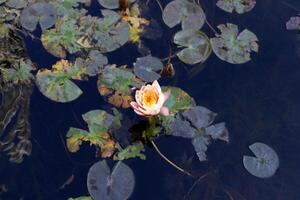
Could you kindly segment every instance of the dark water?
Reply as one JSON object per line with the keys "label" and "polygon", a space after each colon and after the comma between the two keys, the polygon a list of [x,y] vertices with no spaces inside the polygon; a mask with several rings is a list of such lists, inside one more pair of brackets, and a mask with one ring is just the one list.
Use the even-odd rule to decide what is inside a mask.
{"label": "dark water", "polygon": [[[285,22],[292,16],[297,15],[297,11],[282,0],[260,0],[251,12],[241,15],[225,13],[215,6],[215,1],[202,0],[208,19],[214,26],[228,22],[239,25],[240,30],[246,28],[254,32],[259,39],[260,50],[258,54],[253,54],[252,61],[242,65],[233,65],[225,63],[212,54],[204,64],[201,72],[191,75],[191,67],[174,60],[176,75],[173,79],[160,79],[161,85],[175,85],[182,88],[195,98],[198,104],[206,107],[218,113],[217,121],[225,121],[230,132],[230,143],[216,142],[210,146],[207,152],[208,162],[199,162],[189,141],[183,139],[168,137],[161,137],[156,141],[162,152],[179,165],[199,177],[206,174],[205,178],[197,184],[188,195],[186,199],[225,200],[296,200],[300,199],[300,83],[300,40],[296,40],[299,33],[286,31]],[[56,103],[47,99],[35,87],[32,95],[30,109],[30,120],[32,127],[33,152],[21,165],[9,163],[5,157],[1,157],[0,168],[0,181],[10,186],[10,190],[2,195],[0,199],[7,200],[23,199],[27,200],[58,200],[87,195],[86,176],[89,167],[96,161],[94,148],[84,144],[78,153],[68,154],[65,149],[62,140],[70,126],[82,127],[81,114],[93,109],[108,108],[97,91],[96,79],[92,79],[88,82],[83,82],[79,84],[84,92],[80,98],[73,102],[66,104]],[[134,171],[136,178],[136,186],[131,200],[172,200],[183,199],[195,181],[177,171],[160,158],[153,149],[147,148],[147,161],[135,159],[125,161]],[[273,177],[266,179],[260,179],[251,175],[243,168],[242,156],[250,153],[248,146],[255,142],[263,142],[270,146],[277,152],[280,159],[279,169]],[[159,21],[164,29],[163,37],[157,42],[145,41],[151,49],[153,56],[166,57],[171,37],[177,31],[166,28],[161,21],[159,8],[154,1],[150,1],[150,14]],[[57,61],[44,50],[40,43],[27,39],[28,54],[39,67],[48,68]],[[109,55],[109,63],[124,64],[131,64],[139,55],[134,45],[129,44]],[[125,111],[129,124],[140,120],[132,111]],[[71,185],[58,189],[73,173],[75,178]],[[296,8],[300,9],[300,2],[296,0],[284,0]],[[210,36],[214,35],[206,26],[203,30]],[[162,0],[163,5],[167,5],[168,0]],[[93,7],[93,13],[99,7]]]}

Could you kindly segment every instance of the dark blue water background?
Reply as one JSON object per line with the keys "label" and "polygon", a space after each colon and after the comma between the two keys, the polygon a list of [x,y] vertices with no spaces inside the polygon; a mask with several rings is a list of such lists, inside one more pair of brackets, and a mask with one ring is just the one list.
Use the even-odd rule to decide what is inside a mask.
{"label": "dark blue water background", "polygon": [[[289,18],[299,13],[295,8],[300,9],[300,2],[296,0],[284,0],[295,7],[288,6],[283,0],[260,0],[251,12],[241,15],[225,13],[215,6],[215,0],[201,0],[208,19],[214,26],[228,22],[237,24],[241,30],[246,28],[254,32],[259,39],[260,50],[258,54],[253,54],[252,61],[241,65],[233,65],[222,61],[212,54],[202,66],[203,70],[195,75],[190,73],[192,67],[183,64],[176,59],[172,60],[176,70],[176,76],[172,79],[164,78],[160,80],[161,85],[172,85],[180,87],[194,97],[197,103],[219,113],[217,121],[225,121],[230,132],[230,143],[214,142],[207,151],[208,162],[201,162],[197,159],[190,141],[171,137],[160,137],[156,142],[162,152],[179,165],[198,176],[209,173],[206,178],[199,182],[191,192],[188,199],[207,200],[221,199],[250,200],[300,200],[300,54],[299,50],[300,42],[297,38],[297,32],[287,32],[284,24]],[[28,200],[61,200],[88,194],[86,186],[86,177],[89,167],[96,161],[94,148],[84,143],[78,153],[72,154],[66,152],[62,142],[69,127],[85,127],[80,115],[94,109],[105,109],[109,108],[97,91],[96,78],[92,78],[89,82],[78,83],[84,93],[79,99],[67,104],[56,103],[43,96],[35,86],[32,96],[30,108],[30,120],[32,127],[33,152],[21,165],[13,164],[2,158],[0,168],[1,180],[10,186],[9,191],[1,196],[0,199],[7,200],[23,199]],[[135,159],[125,161],[134,171],[136,178],[136,186],[131,200],[172,200],[183,199],[195,180],[178,172],[159,157],[152,148],[147,148],[147,161]],[[280,160],[280,167],[273,177],[266,179],[259,179],[249,174],[244,168],[242,162],[243,154],[252,155],[247,146],[255,142],[262,142],[268,144],[278,153]],[[180,27],[171,30],[164,25],[161,19],[161,13],[155,1],[150,1],[149,15],[159,21],[164,30],[163,37],[156,41],[145,41],[155,57],[167,57],[172,36]],[[50,68],[57,60],[43,49],[41,43],[27,38],[27,49],[30,57],[41,68]],[[139,55],[134,45],[128,44],[108,56],[110,63],[131,65]],[[126,124],[132,124],[141,119],[130,111],[124,111]],[[74,181],[63,189],[58,189],[73,173],[75,177]],[[99,7],[94,3],[90,12],[97,16]],[[202,29],[212,38],[213,32],[206,26]],[[168,1],[161,0],[162,4],[166,5]],[[124,134],[129,134],[124,127]]]}

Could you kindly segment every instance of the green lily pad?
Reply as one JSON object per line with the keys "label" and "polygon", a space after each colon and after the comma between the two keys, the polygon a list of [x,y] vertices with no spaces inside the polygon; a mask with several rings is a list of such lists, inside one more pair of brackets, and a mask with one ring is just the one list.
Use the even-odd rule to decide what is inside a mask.
{"label": "green lily pad", "polygon": [[54,7],[51,4],[47,3],[34,3],[22,10],[20,17],[20,22],[22,26],[26,29],[30,31],[34,31],[36,28],[38,23],[39,23],[42,30],[43,31],[51,27],[55,24],[55,20],[56,14]]}
{"label": "green lily pad", "polygon": [[104,161],[100,161],[94,164],[89,170],[87,178],[87,184],[88,190],[90,194],[94,200],[123,200],[128,199],[131,195],[133,191],[135,184],[135,180],[133,171],[127,165],[120,161],[115,165],[111,173],[111,171],[107,164],[105,160]]}
{"label": "green lily pad", "polygon": [[262,178],[268,178],[274,175],[279,166],[279,159],[277,154],[272,148],[267,145],[266,144],[257,142],[249,146],[250,150],[253,152],[256,157],[248,156],[244,156],[243,158],[243,162],[244,166],[249,173],[257,177]]}
{"label": "green lily pad", "polygon": [[201,28],[204,24],[206,19],[205,14],[202,8],[198,5],[196,3],[190,2],[186,0],[174,0],[169,3],[164,9],[162,16],[163,20],[168,27],[172,28],[176,26],[177,24],[182,23],[181,25],[183,30],[193,29],[197,30]]}
{"label": "green lily pad", "polygon": [[127,22],[121,21],[121,16],[117,13],[111,10],[102,10],[102,12],[103,18],[100,19],[95,21],[94,27],[94,31],[91,36],[93,41],[95,41],[95,45],[98,49],[99,47],[100,52],[104,53],[113,51],[119,48],[125,44],[129,39],[130,32],[129,25]]}
{"label": "green lily pad", "polygon": [[52,70],[43,69],[38,71],[36,78],[36,84],[41,92],[47,97],[51,100],[64,103],[72,101],[79,97],[82,93],[81,89],[77,85],[70,80],[75,79],[80,80],[81,74],[85,71],[82,67],[77,64],[73,65],[65,61],[59,61],[53,66]]}
{"label": "green lily pad", "polygon": [[78,43],[77,42],[84,34],[83,28],[78,26],[76,20],[67,18],[64,18],[64,19],[57,22],[55,28],[50,29],[45,31],[44,32],[41,37],[41,40],[44,47],[47,51],[55,56],[62,58],[66,58],[66,54],[65,50],[67,50],[70,54],[75,53],[81,50],[82,46]]}
{"label": "green lily pad", "polygon": [[146,158],[146,157],[142,152],[146,151],[145,150],[144,146],[141,142],[137,142],[130,145],[128,146],[124,149],[116,153],[113,158],[115,160],[123,160],[131,158],[139,157],[140,159],[145,160]]}
{"label": "green lily pad", "polygon": [[174,37],[174,43],[178,45],[180,46],[178,47],[186,47],[178,53],[177,54],[178,58],[183,62],[187,64],[195,64],[201,62],[203,62],[208,58],[212,51],[209,39],[206,34],[201,31],[195,30],[184,30],[176,33]]}
{"label": "green lily pad", "polygon": [[218,2],[216,4],[219,8],[227,12],[231,13],[234,11],[235,11],[240,14],[251,11],[255,6],[256,4],[256,0],[218,0]]}
{"label": "green lily pad", "polygon": [[253,51],[258,52],[259,47],[257,43],[258,40],[255,34],[250,31],[246,29],[239,33],[237,25],[227,23],[226,25],[222,24],[217,27],[221,30],[221,35],[215,35],[217,36],[211,39],[212,48],[214,52],[220,59],[233,64],[241,64],[247,62],[251,60],[250,53]]}
{"label": "green lily pad", "polygon": [[115,149],[115,144],[110,134],[111,130],[116,128],[116,124],[120,123],[121,118],[119,116],[120,113],[116,113],[114,109],[114,115],[110,114],[103,110],[92,110],[81,116],[88,125],[88,131],[81,129],[71,127],[66,135],[67,139],[67,147],[70,152],[78,152],[79,148],[83,141],[88,142],[93,145],[101,149],[101,157],[110,157],[113,153]]}
{"label": "green lily pad", "polygon": [[158,80],[161,76],[157,72],[157,71],[162,70],[164,66],[162,62],[158,58],[148,55],[148,56],[137,58],[136,63],[134,63],[134,67],[133,70],[136,76],[143,80],[147,82],[153,82],[154,80]]}
{"label": "green lily pad", "polygon": [[165,101],[164,106],[168,107],[170,111],[170,114],[173,115],[180,111],[188,109],[194,107],[196,104],[194,99],[184,91],[182,89],[175,87],[162,87],[162,89],[165,93],[165,91],[170,90],[170,95],[166,102]]}

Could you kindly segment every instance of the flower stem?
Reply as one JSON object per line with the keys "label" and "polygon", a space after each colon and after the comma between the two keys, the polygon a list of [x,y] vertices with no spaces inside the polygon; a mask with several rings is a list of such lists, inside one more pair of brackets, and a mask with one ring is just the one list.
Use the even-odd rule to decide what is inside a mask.
{"label": "flower stem", "polygon": [[151,143],[158,154],[167,162],[175,168],[181,172],[189,176],[194,178],[194,176],[190,173],[181,168],[168,159],[167,157],[162,154],[152,139],[151,142]]}

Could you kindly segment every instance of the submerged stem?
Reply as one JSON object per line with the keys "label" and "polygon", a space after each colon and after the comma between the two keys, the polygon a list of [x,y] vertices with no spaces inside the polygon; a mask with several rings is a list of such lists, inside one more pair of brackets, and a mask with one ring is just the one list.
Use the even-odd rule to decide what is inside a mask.
{"label": "submerged stem", "polygon": [[163,7],[159,0],[156,0],[157,3],[161,10],[162,13],[163,11]]}
{"label": "submerged stem", "polygon": [[171,161],[165,156],[162,154],[156,145],[153,140],[151,140],[151,144],[152,144],[154,148],[161,157],[167,162],[175,168],[181,172],[189,176],[194,178],[194,176],[190,173],[181,168]]}

